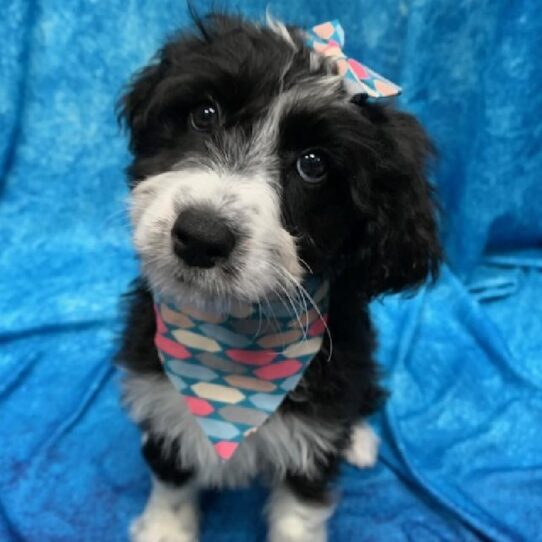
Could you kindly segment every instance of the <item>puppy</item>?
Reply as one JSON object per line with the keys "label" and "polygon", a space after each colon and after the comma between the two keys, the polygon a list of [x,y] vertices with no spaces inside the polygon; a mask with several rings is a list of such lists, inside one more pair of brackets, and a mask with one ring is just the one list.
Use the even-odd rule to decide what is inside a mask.
{"label": "puppy", "polygon": [[[383,397],[372,355],[375,343],[367,303],[379,294],[413,288],[436,273],[440,257],[432,192],[424,174],[432,145],[413,116],[349,95],[334,63],[308,49],[303,30],[270,20],[264,26],[226,15],[212,15],[196,22],[197,30],[174,37],[160,51],[155,61],[138,73],[122,100],[120,113],[129,130],[133,161],[128,169],[134,244],[141,261],[142,275],[130,296],[127,323],[117,361],[124,369],[123,398],[131,416],[143,431],[142,452],[152,472],[153,490],[143,515],[131,526],[131,538],[137,542],[195,542],[198,538],[197,492],[202,488],[240,487],[258,476],[273,488],[267,511],[271,542],[320,542],[326,540],[326,522],[333,510],[329,487],[343,455],[362,466],[375,462],[376,438],[360,421],[378,408]],[[154,344],[156,325],[152,295],[190,302],[203,310],[223,311],[238,301],[254,303],[286,296],[296,300],[306,275],[325,277],[330,283],[329,318],[322,345],[300,381],[261,428],[242,442],[230,461],[220,462],[166,375]]]}

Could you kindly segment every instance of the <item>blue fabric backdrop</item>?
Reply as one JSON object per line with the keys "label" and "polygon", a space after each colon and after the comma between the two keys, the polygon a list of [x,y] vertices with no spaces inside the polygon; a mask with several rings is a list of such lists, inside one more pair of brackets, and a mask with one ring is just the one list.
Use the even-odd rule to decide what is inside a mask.
{"label": "blue fabric backdrop", "polygon": [[[270,3],[275,14],[295,23],[312,24],[339,17],[346,30],[347,52],[405,86],[400,105],[420,116],[440,149],[441,158],[434,175],[444,209],[443,230],[449,261],[438,284],[409,299],[393,297],[374,303],[373,311],[381,336],[380,356],[393,394],[384,412],[373,421],[384,438],[380,463],[365,473],[344,465],[340,483],[344,497],[330,525],[330,541],[542,541],[542,196],[542,63],[542,21],[538,1],[452,0],[339,0],[319,2],[283,0]],[[118,378],[109,362],[119,328],[117,298],[137,271],[124,214],[123,166],[127,163],[126,144],[115,123],[112,107],[124,80],[147,60],[166,34],[188,21],[184,3],[178,0],[75,0],[1,0],[0,35],[0,409],[0,541],[125,541],[128,522],[142,509],[150,483],[138,450],[138,435],[117,404]],[[265,491],[257,488],[236,493],[206,494],[203,542],[246,542],[264,539],[265,527],[259,514]],[[241,0],[232,6],[251,16],[261,16],[268,2]]]}

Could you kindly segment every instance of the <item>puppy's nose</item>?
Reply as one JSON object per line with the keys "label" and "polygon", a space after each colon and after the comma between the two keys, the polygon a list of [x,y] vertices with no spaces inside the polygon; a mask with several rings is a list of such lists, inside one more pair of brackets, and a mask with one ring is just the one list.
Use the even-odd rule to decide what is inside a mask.
{"label": "puppy's nose", "polygon": [[232,251],[236,243],[236,237],[228,225],[211,210],[203,208],[188,208],[179,215],[172,229],[173,248],[176,255],[184,261],[189,266],[204,268],[211,268],[218,262],[227,258]]}

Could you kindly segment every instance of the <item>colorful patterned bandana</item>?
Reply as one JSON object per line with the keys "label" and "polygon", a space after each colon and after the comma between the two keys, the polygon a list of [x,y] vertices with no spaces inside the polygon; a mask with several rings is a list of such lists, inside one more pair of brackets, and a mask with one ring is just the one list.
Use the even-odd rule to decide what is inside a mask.
{"label": "colorful patterned bandana", "polygon": [[325,56],[333,57],[336,61],[339,72],[345,79],[345,83],[349,92],[354,95],[363,94],[372,98],[386,98],[401,94],[401,88],[352,58],[348,58],[342,51],[344,44],[344,31],[337,19],[316,26],[307,32],[307,44],[317,52]]}
{"label": "colorful patterned bandana", "polygon": [[312,278],[304,283],[304,287],[315,303],[313,307],[308,301],[292,300],[262,304],[240,304],[231,309],[228,314],[206,313],[189,306],[174,306],[167,302],[155,300],[157,329],[155,343],[164,369],[170,380],[183,397],[188,408],[212,443],[219,457],[225,461],[231,457],[242,439],[258,429],[279,406],[289,392],[295,388],[303,373],[321,347],[326,326],[329,297],[329,283]]}

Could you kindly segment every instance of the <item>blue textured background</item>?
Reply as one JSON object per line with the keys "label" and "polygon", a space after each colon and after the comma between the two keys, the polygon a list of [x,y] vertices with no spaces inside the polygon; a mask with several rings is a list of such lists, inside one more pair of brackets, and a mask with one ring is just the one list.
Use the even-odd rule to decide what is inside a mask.
{"label": "blue textured background", "polygon": [[[340,482],[344,497],[330,525],[331,542],[400,541],[542,540],[542,133],[542,21],[538,0],[338,0],[323,2],[272,1],[273,12],[291,22],[312,24],[339,17],[346,29],[347,51],[405,87],[401,105],[420,116],[440,148],[441,158],[435,176],[444,210],[443,235],[450,263],[437,286],[407,300],[393,297],[373,304],[381,336],[380,353],[393,395],[384,412],[375,421],[385,440],[377,469],[363,473],[345,465]],[[126,144],[114,121],[113,106],[123,81],[147,60],[166,34],[188,20],[181,0],[40,0],[1,0],[0,35],[0,418],[0,540],[92,542],[125,540],[127,523],[142,509],[148,489],[148,475],[139,456],[137,432],[118,407],[116,376],[109,362],[119,327],[117,298],[136,271],[123,210],[125,195],[122,170],[127,161]],[[264,502],[263,489],[205,496],[203,542],[246,542],[263,539],[265,530],[256,505]],[[250,15],[261,16],[267,2],[242,0],[233,6]]]}

